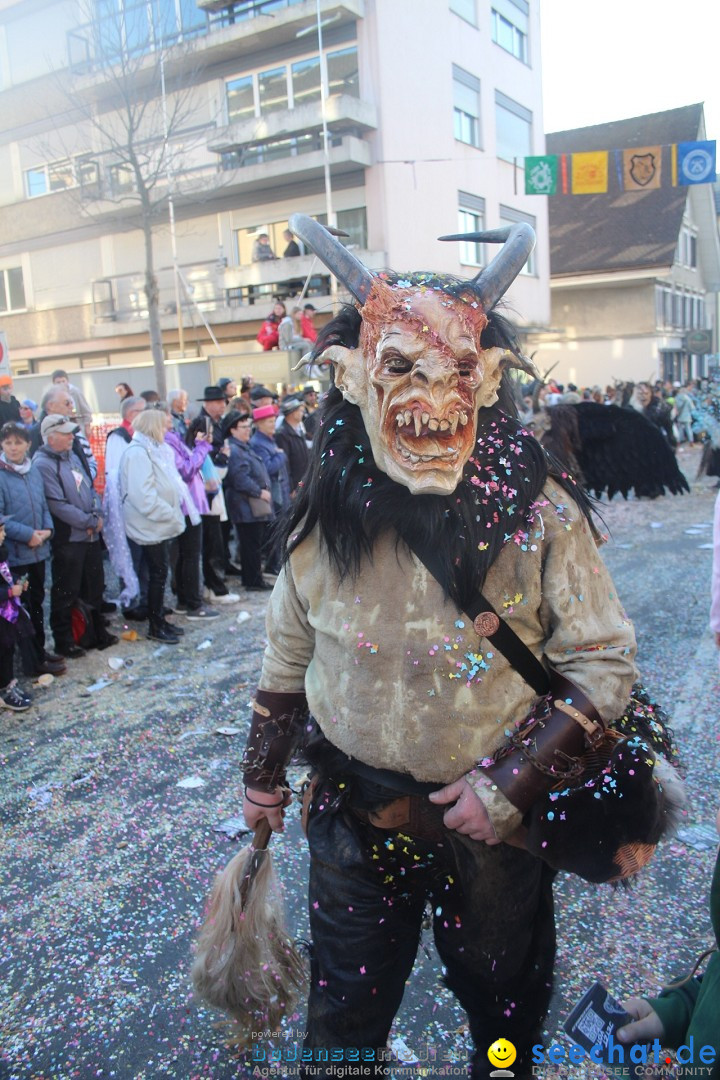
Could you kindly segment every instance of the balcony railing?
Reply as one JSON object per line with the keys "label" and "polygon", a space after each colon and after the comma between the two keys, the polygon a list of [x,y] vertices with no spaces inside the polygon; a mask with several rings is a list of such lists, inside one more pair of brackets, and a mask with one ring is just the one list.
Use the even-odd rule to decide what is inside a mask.
{"label": "balcony railing", "polygon": [[[100,73],[118,63],[121,58],[135,63],[162,49],[166,51],[167,74],[197,63],[196,51],[211,52],[214,63],[228,60],[243,52],[243,45],[254,50],[271,49],[294,42],[298,30],[314,25],[316,14],[316,0],[240,0],[223,4],[215,0],[199,0],[196,11],[188,15],[184,4],[182,17],[172,14],[159,21],[155,14],[155,7],[144,0],[125,0],[123,10],[75,27],[67,33],[68,65],[73,74],[86,76]],[[339,26],[353,22],[364,15],[364,0],[320,0],[322,18]],[[193,42],[198,46],[187,55],[183,46]]]}
{"label": "balcony railing", "polygon": [[[200,312],[212,323],[253,321],[265,316],[275,298],[286,300],[290,308],[294,297],[299,297],[309,276],[305,297],[329,298],[331,281],[326,268],[311,254],[293,258],[271,260],[240,267],[227,268],[223,261],[209,261],[183,265],[180,270],[189,290],[180,289],[183,326],[200,324]],[[95,336],[138,333],[148,317],[144,272],[138,272],[94,280],[92,284],[93,306],[93,332]],[[177,327],[178,320],[174,271],[172,267],[163,267],[157,271],[161,322],[164,328]],[[385,252],[358,251],[358,258],[371,269],[382,269],[386,264]]]}
{"label": "balcony railing", "polygon": [[[214,130],[206,142],[209,150],[223,154],[241,149],[246,159],[249,151],[289,142],[291,138],[304,138],[308,143],[313,136],[318,149],[323,147],[320,138],[323,120],[321,103],[319,101],[272,113],[265,117],[254,117]],[[326,102],[325,119],[331,135],[355,134],[359,135],[378,128],[377,111],[375,107],[351,95],[339,94],[330,97]],[[248,164],[247,160],[238,163]]]}

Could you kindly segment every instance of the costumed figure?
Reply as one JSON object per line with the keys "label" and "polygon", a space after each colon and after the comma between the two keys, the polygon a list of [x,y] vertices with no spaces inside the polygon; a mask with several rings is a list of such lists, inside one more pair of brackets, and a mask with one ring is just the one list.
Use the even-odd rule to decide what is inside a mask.
{"label": "costumed figure", "polygon": [[622,406],[583,402],[542,406],[539,399],[540,382],[536,387],[533,396],[533,418],[529,426],[545,448],[567,467],[574,479],[597,497],[606,493],[609,500],[619,491],[625,499],[632,490],[637,497],[655,498],[666,493],[679,494],[690,490],[687,480],[679,468],[671,445],[665,433],[646,411],[629,405],[635,384],[624,384]]}
{"label": "costumed figure", "polygon": [[[293,508],[284,564],[268,604],[266,649],[244,762],[246,822],[280,831],[289,800],[284,771],[300,739],[314,771],[306,815],[310,865],[311,978],[303,1060],[312,1076],[350,1075],[371,1061],[387,1061],[386,1041],[412,968],[427,904],[447,984],[467,1012],[474,1047],[471,1076],[489,1077],[488,1047],[501,1036],[516,1046],[515,1077],[531,1076],[530,1056],[550,1000],[555,946],[552,876],[573,843],[596,881],[622,876],[647,860],[665,808],[647,792],[660,790],[646,744],[624,745],[632,782],[623,792],[641,832],[620,835],[604,824],[619,784],[570,795],[579,760],[626,707],[634,677],[635,636],[598,551],[586,497],[516,420],[506,367],[527,367],[510,325],[492,309],[523,266],[534,244],[534,232],[525,224],[469,237],[505,245],[473,282],[427,273],[373,275],[317,222],[296,214],[289,226],[356,298],[321,331],[315,352],[334,365],[335,385],[328,393],[308,475]],[[327,1048],[344,1048],[343,1065],[321,1064]],[[630,789],[637,769],[645,776],[642,794]]]}
{"label": "costumed figure", "polygon": [[[720,377],[716,371],[708,380],[706,390],[701,396],[693,418],[693,431],[702,439],[703,447],[697,478],[704,476],[720,478]],[[720,479],[715,487],[720,488]]]}

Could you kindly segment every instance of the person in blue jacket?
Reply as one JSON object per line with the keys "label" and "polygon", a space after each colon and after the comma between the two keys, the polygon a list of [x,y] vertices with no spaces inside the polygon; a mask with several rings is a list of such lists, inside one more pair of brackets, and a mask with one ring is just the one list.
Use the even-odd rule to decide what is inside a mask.
{"label": "person in blue jacket", "polygon": [[10,515],[6,525],[7,561],[15,581],[27,580],[28,586],[23,598],[34,628],[34,638],[21,638],[20,646],[25,674],[33,676],[46,673],[61,674],[67,669],[63,658],[46,651],[43,613],[46,562],[50,554],[50,539],[53,533],[53,523],[45,497],[43,481],[39,473],[31,468],[29,453],[31,437],[26,427],[20,423],[9,422],[0,429],[0,514]]}
{"label": "person in blue jacket", "polygon": [[[253,409],[254,432],[250,440],[250,447],[262,460],[270,477],[273,508],[275,517],[281,517],[290,504],[290,476],[287,456],[275,439],[275,428],[278,411],[274,405],[266,405]],[[265,533],[263,551],[266,573],[275,575],[279,573],[282,553],[273,530],[267,527]]]}
{"label": "person in blue jacket", "polygon": [[236,529],[241,557],[243,587],[253,591],[268,590],[272,587],[264,579],[262,573],[262,548],[267,524],[274,518],[271,491],[271,480],[263,460],[251,445],[252,422],[250,416],[234,411],[225,416],[224,431],[228,438],[230,449],[228,472],[224,482],[228,514]]}

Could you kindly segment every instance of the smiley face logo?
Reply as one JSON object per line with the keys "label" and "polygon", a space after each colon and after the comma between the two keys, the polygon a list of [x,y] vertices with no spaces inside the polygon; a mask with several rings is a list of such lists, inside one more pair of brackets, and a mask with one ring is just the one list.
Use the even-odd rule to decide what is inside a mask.
{"label": "smiley face logo", "polygon": [[513,1044],[504,1038],[500,1038],[493,1043],[488,1050],[488,1058],[491,1064],[499,1068],[506,1068],[514,1063],[516,1056],[516,1050]]}

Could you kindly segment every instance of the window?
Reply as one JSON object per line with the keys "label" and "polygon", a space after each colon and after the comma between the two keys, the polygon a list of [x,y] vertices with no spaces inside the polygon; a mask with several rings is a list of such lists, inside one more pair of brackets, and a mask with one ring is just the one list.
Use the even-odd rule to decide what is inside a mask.
{"label": "window", "polygon": [[[466,233],[483,231],[485,227],[485,200],[481,197],[465,192],[458,192],[459,207],[458,212],[458,232]],[[462,265],[471,266],[481,266],[485,265],[484,246],[480,241],[461,241],[459,245],[459,258]]]}
{"label": "window", "polygon": [[0,313],[25,310],[26,305],[22,269],[18,267],[0,270]]}
{"label": "window", "polygon": [[[257,115],[264,115],[292,107],[297,107],[310,102],[319,101],[321,97],[321,63],[319,54],[293,63],[288,68],[284,66],[261,72],[257,75],[257,107],[254,75],[247,75],[229,80],[226,84],[228,123],[235,123]],[[344,94],[359,97],[358,57],[356,45],[326,54],[328,95]],[[290,79],[292,98],[288,96],[288,74]]]}
{"label": "window", "polygon": [[[345,247],[367,249],[367,230],[366,207],[352,209],[339,211],[336,214],[337,228],[347,233],[348,237],[338,237],[340,241]],[[314,217],[322,224],[326,224],[327,214],[319,213]]]}
{"label": "window", "polygon": [[[506,206],[500,205],[499,209],[500,213],[500,226],[506,226],[524,222],[528,224],[535,230],[536,228],[536,217],[526,214]],[[533,249],[527,261],[519,272],[520,274],[537,277],[536,249]]]}
{"label": "window", "polygon": [[459,141],[479,148],[481,144],[480,135],[480,82],[476,77],[453,64],[452,70],[453,74],[454,138]]}
{"label": "window", "polygon": [[194,0],[110,0],[95,0],[95,18],[93,26],[97,54],[99,59],[106,62],[116,62],[123,53],[132,56],[141,55],[167,44],[173,44],[184,35],[204,32],[208,26],[207,16],[200,10]]}
{"label": "window", "polygon": [[291,68],[292,80],[293,107],[298,107],[307,103],[321,100],[321,77],[320,56],[294,63]]}
{"label": "window", "polygon": [[476,0],[450,0],[450,10],[472,25],[477,27]]}
{"label": "window", "polygon": [[656,285],[655,293],[656,311],[656,325],[658,329],[663,329],[671,325],[671,304],[672,292],[668,287]]}
{"label": "window", "polygon": [[110,166],[109,172],[110,194],[115,197],[130,193],[135,190],[135,180],[132,168],[128,164],[121,163]]}
{"label": "window", "polygon": [[75,180],[73,164],[69,159],[48,165],[48,170],[49,186],[51,191],[58,191],[67,189],[75,186]]}
{"label": "window", "polygon": [[247,76],[229,81],[226,85],[226,91],[229,123],[239,122],[255,115],[253,80],[252,76]]}
{"label": "window", "polygon": [[326,58],[327,66],[328,94],[345,94],[359,98],[359,79],[357,46],[328,53]]}
{"label": "window", "polygon": [[496,153],[499,158],[511,161],[515,158],[524,158],[532,153],[532,113],[523,106],[496,90],[495,95],[496,139]]}
{"label": "window", "polygon": [[528,51],[529,9],[527,3],[522,0],[493,0],[492,13],[492,40],[502,48],[524,63],[528,63]]}
{"label": "window", "polygon": [[45,194],[49,189],[49,184],[45,166],[34,169],[25,170],[25,183],[27,195],[30,198]]}
{"label": "window", "polygon": [[260,73],[258,77],[259,112],[263,115],[288,108],[287,77],[287,71],[285,66]]}
{"label": "window", "polygon": [[74,159],[64,159],[31,169],[25,170],[25,184],[27,196],[30,198],[79,186],[86,188],[90,185],[98,183],[98,163],[85,155]]}
{"label": "window", "polygon": [[76,159],[75,166],[76,176],[77,182],[85,194],[99,196],[100,194],[100,179],[98,163],[89,157],[85,156],[80,158]]}
{"label": "window", "polygon": [[697,235],[692,229],[683,224],[678,239],[678,245],[676,257],[677,262],[686,267],[693,268],[697,268]]}

